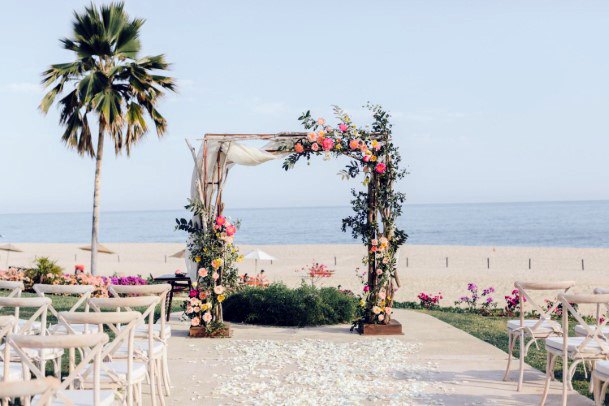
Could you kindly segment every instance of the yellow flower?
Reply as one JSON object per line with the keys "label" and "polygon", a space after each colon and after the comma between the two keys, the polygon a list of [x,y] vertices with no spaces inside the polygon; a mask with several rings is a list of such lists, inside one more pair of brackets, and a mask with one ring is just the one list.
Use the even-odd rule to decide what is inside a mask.
{"label": "yellow flower", "polygon": [[240,263],[241,262],[244,260],[244,256],[243,255],[239,255],[236,260],[236,262]]}
{"label": "yellow flower", "polygon": [[370,158],[371,163],[372,162],[376,162],[377,161],[377,157],[374,155],[373,154]]}
{"label": "yellow flower", "polygon": [[335,149],[338,150],[342,149],[342,145],[338,143],[335,145]]}
{"label": "yellow flower", "polygon": [[213,268],[216,269],[220,268],[223,264],[223,260],[220,258],[219,258],[212,260],[212,264],[211,262]]}
{"label": "yellow flower", "polygon": [[195,262],[199,263],[201,261],[201,257],[200,256],[196,256],[195,258]]}
{"label": "yellow flower", "polygon": [[203,303],[202,305],[201,303],[201,307],[200,305],[202,311],[204,311],[208,309],[208,305],[207,303]]}
{"label": "yellow flower", "polygon": [[225,300],[225,296],[221,294],[222,295],[218,295],[217,298],[218,302],[220,302],[220,303],[224,301]]}
{"label": "yellow flower", "polygon": [[375,306],[372,308],[372,312],[375,314],[377,314],[381,313],[381,308],[377,306]]}
{"label": "yellow flower", "polygon": [[376,149],[379,145],[379,142],[377,140],[373,140],[371,143],[371,146]]}
{"label": "yellow flower", "polygon": [[368,149],[366,149],[365,154],[366,155],[370,155],[368,156],[372,155],[372,151]]}
{"label": "yellow flower", "polygon": [[361,307],[364,307],[365,305],[365,300],[363,299],[361,299],[359,303]]}

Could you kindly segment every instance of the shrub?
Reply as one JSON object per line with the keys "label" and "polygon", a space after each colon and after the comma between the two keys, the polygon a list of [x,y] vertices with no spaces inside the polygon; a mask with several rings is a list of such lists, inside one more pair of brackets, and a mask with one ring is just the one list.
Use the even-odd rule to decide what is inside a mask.
{"label": "shrub", "polygon": [[62,274],[64,270],[55,261],[51,260],[47,257],[37,257],[34,262],[34,268],[29,269],[24,272],[24,281],[27,281],[29,286],[39,283],[48,283],[48,281],[54,279]]}
{"label": "shrub", "polygon": [[303,284],[299,288],[291,289],[282,284],[276,283],[265,288],[257,287],[247,287],[230,295],[223,304],[224,317],[226,321],[278,326],[313,326],[353,322],[357,303],[353,296],[330,287],[320,288]]}
{"label": "shrub", "polygon": [[424,293],[426,292],[421,292],[417,297],[419,300],[420,306],[429,309],[433,308],[438,307],[441,299],[443,299],[442,293],[440,292],[439,291],[437,295],[430,294]]}
{"label": "shrub", "polygon": [[483,290],[480,295],[477,285],[473,283],[468,283],[467,289],[469,294],[462,296],[458,301],[454,301],[456,306],[465,305],[469,311],[490,314],[497,304],[490,295],[496,291],[493,287],[489,287]]}

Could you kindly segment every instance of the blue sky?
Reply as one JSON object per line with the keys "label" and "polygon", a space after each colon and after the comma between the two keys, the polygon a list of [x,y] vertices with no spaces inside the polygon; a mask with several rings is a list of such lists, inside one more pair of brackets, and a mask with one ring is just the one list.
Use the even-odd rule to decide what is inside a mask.
{"label": "blue sky", "polygon": [[[394,113],[394,135],[411,173],[402,186],[411,203],[487,202],[609,199],[609,114],[609,2],[593,1],[423,1],[266,1],[198,2],[126,1],[129,14],[147,19],[142,31],[144,54],[166,53],[181,91],[166,98],[160,109],[169,121],[169,133],[160,142],[153,133],[133,151],[132,158],[105,156],[102,183],[102,210],[173,209],[182,207],[188,194],[192,163],[183,138],[199,139],[204,132],[266,132],[299,130],[297,118],[304,109],[329,119],[332,103],[350,110],[360,124],[368,120],[360,106],[369,100],[383,105]],[[7,2],[0,17],[0,49],[4,57],[0,69],[0,213],[74,211],[90,211],[94,161],[79,156],[62,145],[55,109],[46,118],[38,112],[40,72],[51,63],[70,61],[72,56],[60,48],[58,39],[70,34],[71,12],[89,2],[37,2]],[[284,174],[278,161],[254,168],[236,168],[231,174],[225,197],[231,207],[347,205],[350,185],[335,176],[346,161],[318,161]]]}

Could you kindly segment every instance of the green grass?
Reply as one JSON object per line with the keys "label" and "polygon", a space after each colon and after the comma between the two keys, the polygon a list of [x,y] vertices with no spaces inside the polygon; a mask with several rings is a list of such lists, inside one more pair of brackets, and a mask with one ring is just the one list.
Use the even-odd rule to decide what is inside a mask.
{"label": "green grass", "polygon": [[[441,310],[419,310],[422,312],[428,314],[476,337],[506,352],[508,351],[507,318],[503,317],[489,316],[483,316],[473,313],[458,313]],[[533,367],[545,373],[546,367],[546,354],[543,340],[538,340],[539,350],[533,344],[530,348],[526,358],[526,362]],[[591,397],[588,391],[589,385],[589,378],[587,379],[584,374],[583,367],[579,366],[572,381],[574,389],[584,396]],[[558,360],[555,367],[555,375],[558,380],[562,380],[562,362]],[[570,323],[570,335],[574,335],[573,328],[576,323]],[[514,351],[514,357],[517,358],[519,349],[517,345]],[[512,368],[513,371],[518,367],[512,361]],[[516,375],[513,373],[512,378]]]}

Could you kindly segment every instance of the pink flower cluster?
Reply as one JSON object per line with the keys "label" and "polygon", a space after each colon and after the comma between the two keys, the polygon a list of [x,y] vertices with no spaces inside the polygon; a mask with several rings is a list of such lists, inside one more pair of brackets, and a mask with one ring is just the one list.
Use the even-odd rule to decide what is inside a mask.
{"label": "pink flower cluster", "polygon": [[443,299],[442,293],[440,292],[439,291],[437,295],[429,294],[422,292],[416,297],[420,300],[419,301],[421,306],[428,309],[432,308],[439,305],[440,300]]}
{"label": "pink flower cluster", "polygon": [[219,233],[221,239],[228,243],[233,243],[234,236],[237,230],[235,225],[229,222],[225,216],[218,216],[215,221],[214,229]]}

